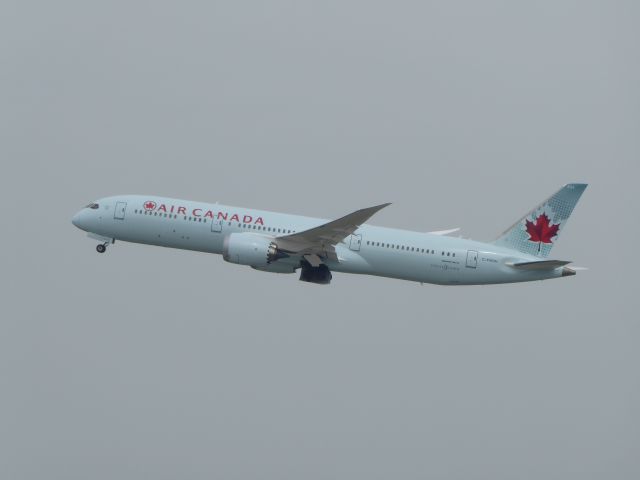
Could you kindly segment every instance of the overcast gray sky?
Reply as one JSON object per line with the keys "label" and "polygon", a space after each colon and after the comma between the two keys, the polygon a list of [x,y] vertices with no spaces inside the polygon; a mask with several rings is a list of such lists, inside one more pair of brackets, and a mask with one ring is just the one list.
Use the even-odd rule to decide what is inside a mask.
{"label": "overcast gray sky", "polygon": [[[320,479],[634,479],[640,476],[640,399],[637,250],[640,131],[639,3],[631,1],[469,2],[274,1],[270,2],[4,1],[0,6],[0,190],[2,214],[0,356],[0,477],[10,479],[203,479],[207,478]],[[386,279],[336,274],[330,287],[305,284],[292,275],[273,275],[226,263],[218,256],[119,243],[104,256],[69,220],[76,210],[98,197],[122,193],[148,193],[333,218],[358,208],[389,201],[394,204],[374,217],[373,224],[426,231],[461,226],[463,236],[490,240],[547,195],[571,180],[591,183],[552,255],[591,268],[575,277],[530,284],[481,287],[440,287]]]}

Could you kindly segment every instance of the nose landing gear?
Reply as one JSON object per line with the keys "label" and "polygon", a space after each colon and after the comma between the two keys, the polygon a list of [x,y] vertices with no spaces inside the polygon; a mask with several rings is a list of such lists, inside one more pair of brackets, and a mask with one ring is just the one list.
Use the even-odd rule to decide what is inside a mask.
{"label": "nose landing gear", "polygon": [[96,247],[96,251],[99,253],[104,253],[109,245],[115,243],[115,238],[108,237],[101,235],[96,234],[89,232],[88,237],[100,242]]}

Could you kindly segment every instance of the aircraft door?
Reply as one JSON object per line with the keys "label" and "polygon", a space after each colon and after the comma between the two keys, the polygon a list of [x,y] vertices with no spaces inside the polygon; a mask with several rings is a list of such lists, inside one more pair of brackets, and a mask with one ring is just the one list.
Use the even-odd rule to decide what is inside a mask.
{"label": "aircraft door", "polygon": [[124,220],[125,216],[127,202],[116,202],[116,204],[114,212],[114,219],[123,220]]}
{"label": "aircraft door", "polygon": [[211,232],[218,233],[222,231],[222,226],[223,220],[217,219],[212,219],[211,226]]}
{"label": "aircraft door", "polygon": [[349,248],[354,251],[359,251],[361,246],[362,236],[363,235],[358,234],[354,234],[350,236],[350,241]]}
{"label": "aircraft door", "polygon": [[473,251],[469,250],[467,254],[466,267],[469,268],[477,268],[478,253],[477,251]]}

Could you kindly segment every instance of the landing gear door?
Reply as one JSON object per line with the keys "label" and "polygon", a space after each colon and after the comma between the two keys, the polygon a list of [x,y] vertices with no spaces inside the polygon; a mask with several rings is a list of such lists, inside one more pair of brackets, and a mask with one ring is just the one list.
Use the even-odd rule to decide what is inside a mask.
{"label": "landing gear door", "polygon": [[215,233],[218,233],[222,231],[222,223],[223,221],[219,219],[212,219],[211,227],[211,231]]}
{"label": "landing gear door", "polygon": [[362,236],[363,235],[357,234],[351,234],[350,239],[349,248],[354,251],[359,251],[361,246]]}
{"label": "landing gear door", "polygon": [[127,202],[116,202],[116,204],[114,212],[114,219],[123,220],[124,220],[125,216]]}
{"label": "landing gear door", "polygon": [[477,251],[473,251],[469,250],[467,254],[466,267],[469,268],[477,268],[478,253]]}

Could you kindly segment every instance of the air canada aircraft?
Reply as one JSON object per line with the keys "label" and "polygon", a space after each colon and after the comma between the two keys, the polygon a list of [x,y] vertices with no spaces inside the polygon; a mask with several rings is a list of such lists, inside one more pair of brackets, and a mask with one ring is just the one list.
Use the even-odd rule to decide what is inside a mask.
{"label": "air canada aircraft", "polygon": [[101,254],[118,240],[143,244],[221,254],[225,261],[268,272],[293,273],[300,269],[300,280],[318,284],[330,284],[333,272],[364,274],[444,285],[475,285],[533,281],[575,275],[576,270],[567,266],[571,261],[547,259],[553,247],[587,185],[573,182],[566,185],[519,220],[493,241],[487,243],[449,236],[460,229],[425,232],[418,232],[373,226],[364,223],[389,203],[361,209],[332,221],[316,218],[146,195],[122,195],[103,198],[89,204],[73,217],[72,223],[100,242],[95,249]]}

